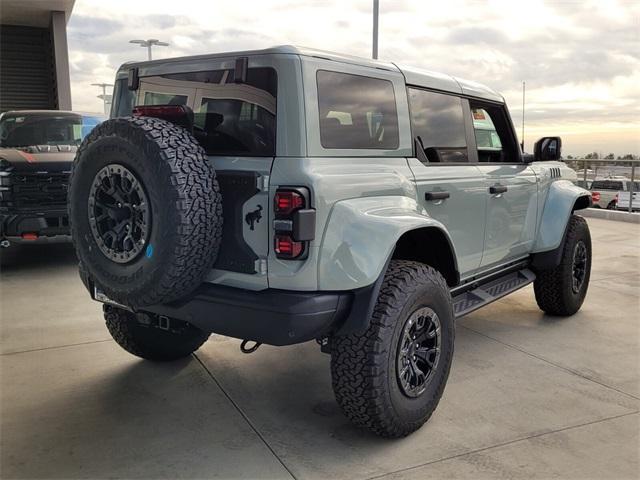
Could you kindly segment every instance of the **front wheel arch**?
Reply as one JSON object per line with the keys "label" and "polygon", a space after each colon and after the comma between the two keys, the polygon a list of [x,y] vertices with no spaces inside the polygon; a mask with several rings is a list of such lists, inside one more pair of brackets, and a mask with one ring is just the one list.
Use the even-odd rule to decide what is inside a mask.
{"label": "front wheel arch", "polygon": [[576,211],[576,210],[580,210],[592,207],[592,199],[589,195],[585,195],[577,198],[574,204],[572,209],[572,213]]}

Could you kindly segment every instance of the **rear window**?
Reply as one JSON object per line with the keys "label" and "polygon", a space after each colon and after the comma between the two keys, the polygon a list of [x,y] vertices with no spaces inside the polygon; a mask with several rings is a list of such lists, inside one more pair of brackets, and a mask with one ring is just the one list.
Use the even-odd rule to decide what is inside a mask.
{"label": "rear window", "polygon": [[326,71],[317,71],[317,80],[321,145],[327,149],[397,149],[399,144],[398,121],[393,85],[390,81],[357,75]]}
{"label": "rear window", "polygon": [[276,140],[276,120],[277,74],[273,68],[251,68],[247,70],[246,82],[237,84],[234,80],[234,69],[230,69],[170,74],[140,78],[140,85],[132,102],[122,90],[126,88],[126,83],[116,89],[115,97],[122,103],[113,109],[117,116],[129,116],[134,105],[187,105],[194,111],[194,135],[209,155],[228,156],[275,156]]}
{"label": "rear window", "polygon": [[623,189],[623,185],[622,181],[608,180],[596,180],[591,184],[591,189],[613,190],[622,191]]}

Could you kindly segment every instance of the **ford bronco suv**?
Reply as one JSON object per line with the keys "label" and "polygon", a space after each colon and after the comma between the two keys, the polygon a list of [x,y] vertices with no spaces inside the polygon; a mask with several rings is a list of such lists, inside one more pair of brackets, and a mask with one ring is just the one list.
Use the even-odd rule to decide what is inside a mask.
{"label": "ford bronco suv", "polygon": [[105,118],[98,115],[87,115],[66,111],[46,110],[7,111],[0,115],[0,245],[7,247],[12,243],[22,243],[70,241],[69,225],[66,200],[70,171],[77,147],[87,133]]}
{"label": "ford bronco suv", "polygon": [[117,73],[111,117],[85,138],[75,158],[69,195],[71,226],[83,281],[94,299],[102,302],[106,324],[116,342],[132,354],[151,360],[171,360],[191,354],[213,333],[244,339],[242,351],[253,352],[260,343],[281,346],[316,340],[331,357],[331,371],[336,399],[349,420],[382,436],[399,437],[415,431],[431,416],[444,390],[453,358],[455,320],[532,282],[538,306],[549,315],[573,315],[583,303],[590,277],[591,245],[587,223],[574,212],[589,206],[592,194],[574,185],[575,173],[560,161],[560,138],[546,137],[537,142],[533,156],[521,153],[504,98],[487,87],[445,75],[364,59],[286,46],[271,49],[124,64]]}

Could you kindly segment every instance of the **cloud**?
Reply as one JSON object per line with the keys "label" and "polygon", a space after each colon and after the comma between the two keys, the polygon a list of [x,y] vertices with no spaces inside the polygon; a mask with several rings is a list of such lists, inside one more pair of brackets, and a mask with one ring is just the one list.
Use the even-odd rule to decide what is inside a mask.
{"label": "cloud", "polygon": [[[607,142],[606,150],[640,149],[632,134],[634,129],[640,139],[640,37],[638,25],[640,2],[560,2],[493,0],[486,2],[386,0],[380,3],[380,58],[398,63],[443,72],[484,83],[502,92],[510,105],[519,133],[521,106],[521,81],[527,82],[527,128],[533,131],[543,130],[550,125],[573,132],[580,128],[591,133],[589,145],[598,137],[598,127],[609,129],[602,139]],[[77,0],[68,27],[74,109],[100,110],[99,90],[90,83],[113,81],[115,70],[125,61],[145,59],[147,50],[128,43],[133,38],[158,38],[172,45],[153,49],[155,58],[263,48],[278,44],[295,44],[367,57],[371,54],[371,0],[344,1],[338,0],[285,0],[226,2],[191,0],[109,0]],[[584,150],[586,136],[575,134],[578,143],[565,142],[565,150],[578,153]],[[618,144],[613,141],[616,126],[625,125]]]}

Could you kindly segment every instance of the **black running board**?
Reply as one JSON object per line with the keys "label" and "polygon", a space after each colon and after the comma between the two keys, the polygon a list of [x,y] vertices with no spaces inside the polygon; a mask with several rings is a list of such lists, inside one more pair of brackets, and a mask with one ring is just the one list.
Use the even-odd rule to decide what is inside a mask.
{"label": "black running board", "polygon": [[453,297],[453,305],[454,315],[456,319],[460,318],[527,285],[531,283],[535,280],[535,274],[530,270],[525,268],[493,279],[472,289],[459,294]]}

